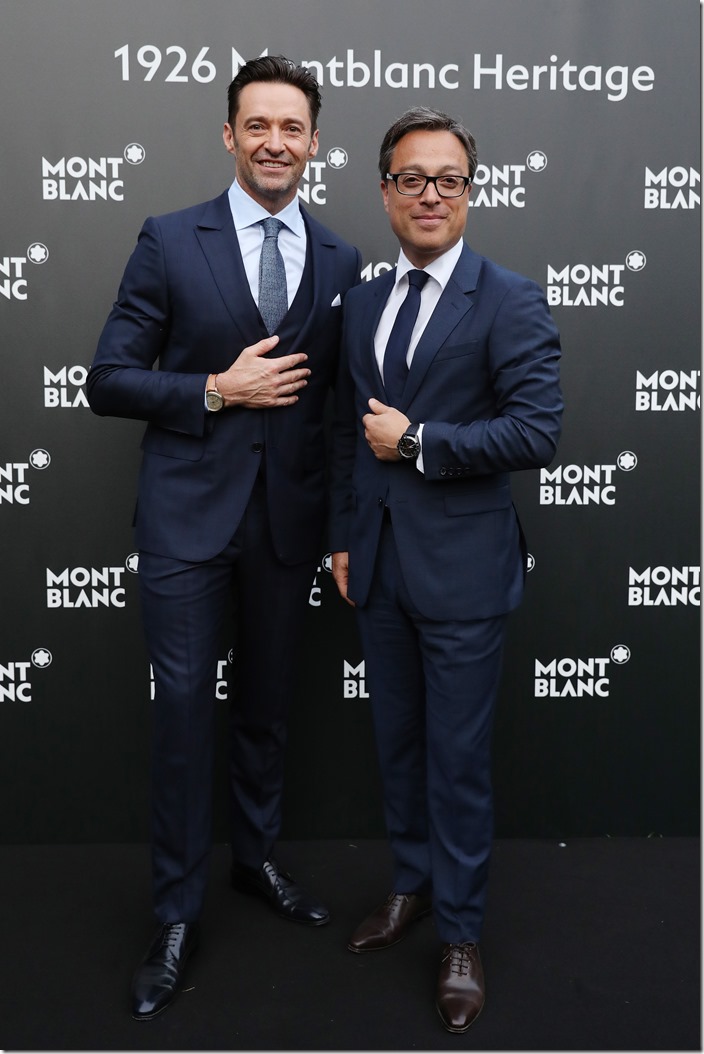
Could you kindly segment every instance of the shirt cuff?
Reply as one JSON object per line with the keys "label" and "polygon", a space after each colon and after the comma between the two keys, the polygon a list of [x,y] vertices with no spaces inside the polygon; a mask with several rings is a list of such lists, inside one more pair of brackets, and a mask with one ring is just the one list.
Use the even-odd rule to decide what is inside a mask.
{"label": "shirt cuff", "polygon": [[420,452],[416,461],[416,466],[418,470],[422,473],[424,473],[423,459],[422,442],[422,436],[424,424],[420,424],[418,429],[417,436],[421,445]]}

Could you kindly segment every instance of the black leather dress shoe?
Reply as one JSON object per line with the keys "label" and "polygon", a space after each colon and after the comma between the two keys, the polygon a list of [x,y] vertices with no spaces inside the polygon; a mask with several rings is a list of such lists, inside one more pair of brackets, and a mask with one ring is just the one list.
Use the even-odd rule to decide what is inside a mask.
{"label": "black leather dress shoe", "polygon": [[187,960],[197,946],[198,938],[197,923],[169,923],[161,927],[136,972],[132,984],[132,1016],[138,1020],[148,1020],[163,1012],[171,1003],[181,989]]}
{"label": "black leather dress shoe", "polygon": [[280,916],[295,921],[316,926],[323,925],[329,921],[329,911],[298,886],[289,874],[281,869],[273,861],[267,860],[259,871],[254,870],[238,865],[232,865],[231,878],[233,887],[242,892],[259,896],[267,901]]}

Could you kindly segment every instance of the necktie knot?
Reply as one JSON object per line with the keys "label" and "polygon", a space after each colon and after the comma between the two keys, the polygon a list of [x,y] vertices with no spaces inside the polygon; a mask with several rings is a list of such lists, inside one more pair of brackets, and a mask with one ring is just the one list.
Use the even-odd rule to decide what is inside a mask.
{"label": "necktie knot", "polygon": [[420,290],[422,290],[429,276],[427,272],[417,269],[413,269],[408,272],[408,281],[410,285]]}
{"label": "necktie knot", "polygon": [[262,223],[264,230],[265,239],[273,238],[277,239],[280,231],[284,225],[282,221],[274,217],[268,217],[262,221]]}

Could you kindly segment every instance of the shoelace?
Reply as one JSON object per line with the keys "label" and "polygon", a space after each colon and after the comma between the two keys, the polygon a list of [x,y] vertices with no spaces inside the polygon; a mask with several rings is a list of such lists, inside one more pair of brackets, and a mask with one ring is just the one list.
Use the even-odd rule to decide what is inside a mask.
{"label": "shoelace", "polygon": [[172,951],[175,950],[183,935],[184,924],[171,924],[166,926],[162,938],[162,946],[167,947]]}
{"label": "shoelace", "polygon": [[289,885],[293,884],[292,876],[286,871],[279,867],[272,859],[265,862],[262,869],[267,873],[277,887],[283,887],[284,889]]}
{"label": "shoelace", "polygon": [[476,943],[463,943],[465,944],[450,945],[446,954],[443,958],[443,962],[450,958],[450,972],[462,976],[469,972],[471,953],[476,947]]}

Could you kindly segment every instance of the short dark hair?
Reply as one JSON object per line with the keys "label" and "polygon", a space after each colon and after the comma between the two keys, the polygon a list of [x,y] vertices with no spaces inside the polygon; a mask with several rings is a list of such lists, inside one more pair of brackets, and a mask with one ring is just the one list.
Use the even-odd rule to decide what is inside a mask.
{"label": "short dark hair", "polygon": [[307,98],[310,112],[312,131],[316,130],[322,100],[318,82],[315,77],[307,68],[295,65],[293,61],[283,56],[265,56],[247,61],[241,68],[228,87],[228,122],[233,128],[239,105],[239,96],[244,87],[253,82],[271,82],[289,84],[301,90]]}
{"label": "short dark hair", "polygon": [[447,131],[456,136],[464,148],[467,156],[470,178],[474,177],[477,165],[477,156],[476,143],[472,135],[459,121],[443,112],[434,110],[427,107],[420,106],[408,110],[398,118],[386,133],[381,145],[379,157],[379,168],[382,180],[385,180],[390,168],[393,152],[400,139],[411,132],[420,131]]}

